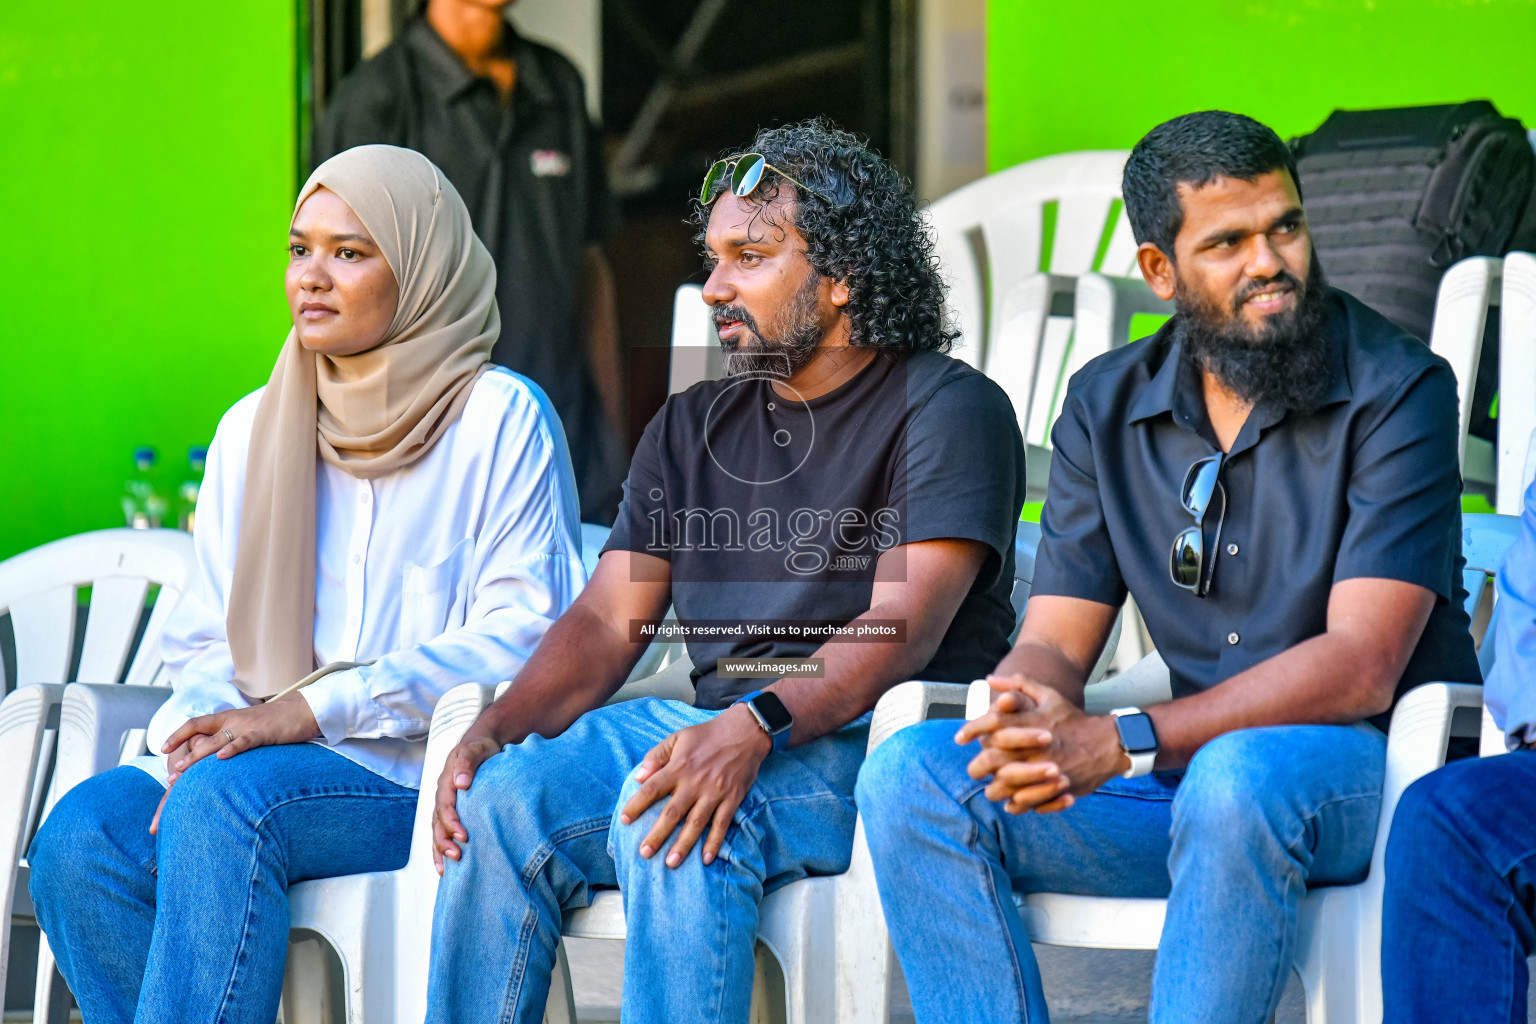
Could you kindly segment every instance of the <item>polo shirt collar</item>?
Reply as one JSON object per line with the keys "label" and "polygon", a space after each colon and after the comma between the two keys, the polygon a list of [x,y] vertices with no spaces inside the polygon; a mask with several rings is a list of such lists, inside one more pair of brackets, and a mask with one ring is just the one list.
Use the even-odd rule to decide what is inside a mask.
{"label": "polo shirt collar", "polygon": [[[1143,343],[1161,347],[1164,351],[1162,362],[1131,406],[1129,421],[1133,423],[1165,414],[1173,414],[1182,424],[1186,415],[1199,408],[1199,401],[1192,408],[1190,403],[1191,391],[1198,398],[1198,391],[1193,391],[1195,383],[1191,369],[1182,357],[1182,344],[1176,318],[1168,321],[1151,340]],[[1198,420],[1198,415],[1188,426],[1193,429]]]}
{"label": "polo shirt collar", "polygon": [[[411,19],[403,30],[403,39],[425,62],[431,73],[430,77],[438,84],[446,98],[453,99],[481,80],[435,30],[423,14]],[[558,103],[558,97],[535,47],[517,33],[509,21],[506,27],[511,52],[516,68],[514,100],[518,102],[525,100],[541,105],[552,105]]]}

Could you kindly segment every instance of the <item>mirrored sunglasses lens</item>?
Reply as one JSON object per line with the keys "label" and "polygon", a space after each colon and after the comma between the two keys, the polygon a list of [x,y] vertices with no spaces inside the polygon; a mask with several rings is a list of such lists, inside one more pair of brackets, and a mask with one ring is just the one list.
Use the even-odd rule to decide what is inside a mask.
{"label": "mirrored sunglasses lens", "polygon": [[702,204],[707,204],[712,194],[726,171],[727,162],[723,160],[718,160],[710,167],[705,176],[700,192],[699,200]]}
{"label": "mirrored sunglasses lens", "polygon": [[1209,506],[1220,473],[1220,460],[1213,456],[1196,462],[1190,468],[1187,474],[1181,496],[1182,502],[1186,511],[1199,518]]}
{"label": "mirrored sunglasses lens", "polygon": [[760,155],[750,154],[739,161],[733,174],[732,183],[732,191],[739,197],[744,197],[750,194],[757,186],[761,179],[765,165],[764,160]]}
{"label": "mirrored sunglasses lens", "polygon": [[1175,584],[1188,589],[1195,589],[1199,583],[1203,561],[1203,536],[1199,527],[1189,527],[1180,533],[1176,539],[1171,555],[1170,572]]}

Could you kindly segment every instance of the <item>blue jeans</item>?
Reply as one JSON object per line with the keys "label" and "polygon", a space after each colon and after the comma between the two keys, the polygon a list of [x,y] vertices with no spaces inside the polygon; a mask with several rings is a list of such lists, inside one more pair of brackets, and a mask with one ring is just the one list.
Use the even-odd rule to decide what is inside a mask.
{"label": "blue jeans", "polygon": [[765,894],[802,877],[842,873],[850,861],[855,817],[853,787],[869,736],[867,717],[816,741],[768,756],[738,811],[718,857],[705,867],[698,844],[677,869],[664,866],[664,851],[642,860],[638,848],[667,801],[659,801],[630,825],[620,825],[617,814],[638,788],[632,774],[646,753],[672,732],[706,721],[716,713],[650,697],[593,710],[554,740],[534,736],[487,759],[457,804],[468,838],[461,861],[447,861],[436,903],[427,1024],[459,1024],[466,1021],[539,1024],[545,1009],[564,910],[588,906],[597,888],[618,886],[622,890],[627,926],[622,1015],[626,1024],[747,1021],[752,986],[759,903]]}
{"label": "blue jeans", "polygon": [[935,721],[908,728],[877,748],[862,769],[857,794],[889,929],[920,1024],[985,1020],[1047,1022],[1048,1014],[1032,949],[1011,897],[1015,891],[1169,899],[1154,975],[1150,1021],[1172,1024],[1264,1024],[1279,1003],[1295,950],[1298,906],[1307,886],[1358,882],[1368,870],[1380,802],[1386,738],[1372,727],[1294,726],[1241,730],[1213,739],[1198,752],[1186,772],[1113,780],[1062,813],[1009,815],[965,771],[980,746],[954,744],[955,722]]}
{"label": "blue jeans", "polygon": [[1459,761],[1427,775],[1407,790],[1396,811],[1387,848],[1382,960],[1384,1019],[1399,1024],[1455,1021],[1465,1024],[1527,1022],[1528,958],[1536,949],[1536,810],[1530,798],[1536,791],[1536,752],[1525,750],[1490,758]]}
{"label": "blue jeans", "polygon": [[209,757],[189,768],[174,787],[155,836],[147,830],[165,789],[139,768],[120,767],[81,783],[64,796],[40,828],[30,851],[30,890],[38,918],[85,1020],[93,1024],[273,1024],[280,998],[289,932],[287,885],[301,880],[399,868],[406,862],[418,793],[385,780],[321,745],[302,744],[257,748],[224,761]]}

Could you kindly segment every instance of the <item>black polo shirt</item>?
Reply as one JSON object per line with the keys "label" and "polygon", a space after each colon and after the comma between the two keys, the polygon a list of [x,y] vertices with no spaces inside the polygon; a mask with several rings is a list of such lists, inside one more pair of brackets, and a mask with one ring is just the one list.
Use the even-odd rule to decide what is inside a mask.
{"label": "black polo shirt", "polygon": [[[1397,697],[1422,682],[1481,682],[1463,603],[1456,381],[1447,363],[1418,341],[1346,293],[1330,291],[1328,329],[1332,353],[1331,386],[1320,410],[1302,415],[1262,402],[1253,409],[1227,456],[1220,476],[1228,501],[1210,592],[1203,599],[1171,582],[1168,565],[1175,536],[1194,521],[1182,506],[1180,492],[1191,462],[1220,451],[1206,413],[1199,376],[1182,353],[1177,317],[1151,338],[1094,359],[1073,377],[1052,437],[1054,454],[1031,594],[1076,597],[1119,606],[1129,588],[1169,669],[1175,698],[1203,691],[1325,630],[1330,588],[1341,579],[1372,577],[1405,581],[1435,592],[1436,603],[1397,689]],[[1213,550],[1221,499],[1217,497],[1206,520],[1206,556]]]}
{"label": "black polo shirt", "polygon": [[583,81],[571,62],[554,50],[514,35],[509,39],[517,73],[510,106],[503,105],[494,83],[473,73],[422,16],[411,18],[391,44],[353,72],[340,86],[315,133],[311,157],[316,164],[345,149],[373,142],[415,148],[441,168],[464,198],[477,233],[494,257],[498,272],[497,299],[503,326],[492,359],[534,380],[546,391],[560,416],[568,438],[585,520],[612,521],[626,459],[607,425],[589,366],[577,302],[583,248],[608,236],[616,216],[606,182],[600,138],[587,115]]}

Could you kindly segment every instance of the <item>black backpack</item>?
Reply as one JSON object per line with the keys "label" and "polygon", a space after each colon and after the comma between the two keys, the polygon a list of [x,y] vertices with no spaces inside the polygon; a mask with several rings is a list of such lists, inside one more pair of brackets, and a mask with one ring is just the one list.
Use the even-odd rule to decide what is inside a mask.
{"label": "black backpack", "polygon": [[[1314,133],[1291,140],[1316,252],[1330,283],[1355,296],[1422,340],[1428,341],[1438,285],[1446,269],[1460,259],[1476,255],[1501,256],[1509,250],[1536,247],[1536,154],[1521,122],[1501,116],[1490,101],[1479,100],[1453,105],[1333,112]],[[1488,409],[1497,385],[1497,317],[1491,317],[1475,391],[1473,432],[1491,438]]]}

